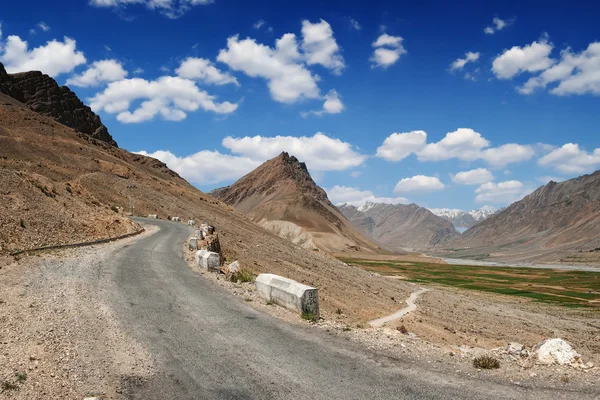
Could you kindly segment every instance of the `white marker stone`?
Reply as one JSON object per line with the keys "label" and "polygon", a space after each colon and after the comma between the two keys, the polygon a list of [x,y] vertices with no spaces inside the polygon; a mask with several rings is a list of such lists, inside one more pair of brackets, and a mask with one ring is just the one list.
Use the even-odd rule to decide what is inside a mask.
{"label": "white marker stone", "polygon": [[267,302],[271,302],[301,314],[308,313],[319,316],[319,308],[318,289],[297,282],[293,280],[272,274],[260,274],[256,279],[255,283],[257,291]]}

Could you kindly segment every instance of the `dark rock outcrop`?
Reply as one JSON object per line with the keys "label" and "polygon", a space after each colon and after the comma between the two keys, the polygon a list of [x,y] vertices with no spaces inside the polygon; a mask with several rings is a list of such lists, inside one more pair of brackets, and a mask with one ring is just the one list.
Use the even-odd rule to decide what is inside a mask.
{"label": "dark rock outcrop", "polygon": [[54,79],[38,71],[10,74],[6,73],[4,66],[0,62],[0,92],[5,94],[23,103],[36,112],[53,118],[58,122],[90,136],[95,139],[108,143],[113,146],[118,147],[116,143],[97,115],[77,97],[75,93],[65,86],[60,87]]}

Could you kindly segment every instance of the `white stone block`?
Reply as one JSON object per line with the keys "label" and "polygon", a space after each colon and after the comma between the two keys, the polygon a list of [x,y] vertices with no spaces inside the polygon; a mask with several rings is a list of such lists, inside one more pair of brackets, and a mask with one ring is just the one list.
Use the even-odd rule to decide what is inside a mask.
{"label": "white stone block", "polygon": [[208,250],[198,250],[195,255],[196,263],[198,266],[202,266],[202,258],[207,251]]}
{"label": "white stone block", "polygon": [[196,232],[195,233],[194,236],[201,240],[205,238],[203,231],[199,229],[198,229],[194,231]]}
{"label": "white stone block", "polygon": [[189,239],[189,249],[192,250],[198,250],[198,239],[197,237],[193,237]]}
{"label": "white stone block", "polygon": [[255,284],[258,292],[265,300],[297,312],[301,314],[308,313],[319,316],[319,310],[318,289],[297,282],[293,280],[272,274],[260,274],[256,279]]}
{"label": "white stone block", "polygon": [[155,214],[151,214],[147,216],[147,218],[156,219],[157,219],[157,215]]}
{"label": "white stone block", "polygon": [[218,253],[206,251],[205,252],[200,260],[200,266],[210,272],[220,272],[220,257]]}
{"label": "white stone block", "polygon": [[190,226],[194,226],[195,225],[195,221],[193,220],[188,220],[187,224]]}

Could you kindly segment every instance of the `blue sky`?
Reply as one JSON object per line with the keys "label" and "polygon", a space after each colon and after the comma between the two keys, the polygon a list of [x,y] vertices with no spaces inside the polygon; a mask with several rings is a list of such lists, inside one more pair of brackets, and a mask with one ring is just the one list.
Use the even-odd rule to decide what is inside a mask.
{"label": "blue sky", "polygon": [[547,181],[566,179],[596,170],[600,165],[600,30],[600,6],[589,2],[473,2],[311,1],[297,2],[209,0],[67,0],[58,7],[53,2],[24,0],[5,5],[0,12],[0,58],[9,72],[38,69],[67,85],[94,108],[121,147],[158,157],[202,190],[227,185],[284,149],[307,163],[317,182],[327,190],[333,202],[361,203],[365,201],[412,202],[428,207],[469,209],[506,206]]}

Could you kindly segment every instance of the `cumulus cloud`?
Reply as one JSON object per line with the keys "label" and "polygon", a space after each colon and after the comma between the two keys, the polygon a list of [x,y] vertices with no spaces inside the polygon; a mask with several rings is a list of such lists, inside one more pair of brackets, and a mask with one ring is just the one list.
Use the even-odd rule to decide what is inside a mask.
{"label": "cumulus cloud", "polygon": [[36,25],[37,27],[38,28],[44,32],[48,32],[51,29],[49,25],[42,21]]}
{"label": "cumulus cloud", "polygon": [[105,60],[93,62],[91,66],[84,72],[78,75],[73,76],[67,80],[66,84],[75,86],[84,87],[98,86],[103,83],[116,81],[124,79],[128,74],[119,61],[110,59],[111,60]]}
{"label": "cumulus cloud", "polygon": [[445,137],[438,142],[427,144],[418,154],[419,160],[426,161],[435,161],[446,160],[456,158],[467,161],[473,161],[480,158],[482,149],[489,146],[490,142],[479,133],[469,128],[460,128],[455,131],[447,133]]}
{"label": "cumulus cloud", "polygon": [[385,69],[394,64],[399,60],[402,55],[407,53],[402,43],[404,38],[397,36],[393,36],[383,33],[372,45],[375,49],[373,54],[370,59],[372,68],[381,67]]}
{"label": "cumulus cloud", "polygon": [[378,197],[368,190],[361,190],[355,187],[339,186],[335,186],[326,190],[329,198],[331,202],[338,205],[343,204],[349,204],[359,207],[367,202],[391,204],[408,204],[409,202],[405,197]]}
{"label": "cumulus cloud", "polygon": [[[186,113],[201,109],[219,114],[228,114],[234,112],[239,104],[227,102],[215,103],[215,97],[198,88],[192,80],[168,76],[163,76],[156,80],[150,81],[140,78],[126,79],[110,83],[106,89],[89,99],[91,108],[96,112],[101,111],[117,115],[117,120],[126,123],[136,123],[151,120],[158,115],[167,120],[178,121],[186,118]],[[132,101],[143,100],[141,104],[134,112],[129,111]]]}
{"label": "cumulus cloud", "polygon": [[445,188],[445,185],[436,177],[420,175],[417,175],[410,178],[404,178],[399,181],[395,187],[394,192],[398,193],[417,192],[428,192],[441,190]]}
{"label": "cumulus cloud", "polygon": [[489,182],[484,184],[477,188],[475,192],[477,195],[475,201],[478,203],[509,204],[519,200],[531,192],[531,189],[527,188],[520,181],[514,180],[497,183]]}
{"label": "cumulus cloud", "polygon": [[411,131],[413,132],[401,133],[393,133],[385,139],[382,145],[377,150],[376,156],[391,161],[400,161],[407,157],[411,154],[420,151],[426,144],[427,133],[423,131]]}
{"label": "cumulus cloud", "polygon": [[479,60],[480,54],[479,52],[467,52],[464,58],[459,58],[452,63],[450,67],[452,71],[463,69],[467,63],[471,62],[475,62]]}
{"label": "cumulus cloud", "polygon": [[217,151],[204,150],[184,157],[179,157],[168,151],[161,150],[151,153],[144,151],[135,152],[138,154],[153,157],[167,164],[168,167],[176,172],[190,182],[201,185],[220,183],[220,182],[237,180],[260,165],[260,162],[244,157],[222,154]]}
{"label": "cumulus cloud", "polygon": [[228,73],[221,71],[212,64],[209,60],[202,58],[188,57],[190,58],[185,59],[175,71],[179,77],[189,79],[202,81],[208,84],[220,85],[233,84],[239,86],[237,79]]}
{"label": "cumulus cloud", "polygon": [[552,151],[538,160],[538,164],[545,167],[551,167],[562,173],[569,174],[579,174],[592,171],[600,165],[600,148],[596,148],[593,152],[588,152],[580,148],[578,144],[568,143],[561,147]]}
{"label": "cumulus cloud", "polygon": [[555,61],[549,57],[553,47],[552,43],[548,43],[546,39],[543,39],[522,47],[516,45],[510,49],[506,50],[501,54],[495,58],[492,64],[492,70],[498,79],[509,79],[523,72],[536,72],[544,70],[553,65]]}
{"label": "cumulus cloud", "polygon": [[333,35],[333,31],[329,23],[322,19],[317,23],[312,23],[306,19],[302,23],[302,36],[303,34],[302,48],[308,65],[314,65],[318,64],[333,71],[333,74],[340,75],[345,67],[344,60],[339,51],[339,47]]}
{"label": "cumulus cloud", "polygon": [[557,85],[550,90],[550,94],[561,95],[571,95],[575,94],[579,95],[588,94],[600,95],[600,55],[600,42],[593,42],[588,45],[587,49],[579,53],[574,53],[569,47],[561,52],[561,58],[559,62],[546,69],[538,76],[530,78],[525,84],[518,88],[518,91],[523,94],[530,94],[539,89],[544,89],[550,84],[557,83]]}
{"label": "cumulus cloud", "polygon": [[0,60],[5,66],[7,72],[12,73],[36,70],[55,77],[61,74],[73,71],[75,67],[86,63],[86,59],[83,52],[76,50],[76,41],[65,36],[62,42],[55,39],[47,42],[44,46],[40,46],[30,50],[27,42],[17,36],[8,36],[5,44],[1,47]]}
{"label": "cumulus cloud", "polygon": [[313,75],[302,62],[302,57],[299,52],[295,34],[287,33],[277,40],[275,48],[260,44],[249,38],[240,40],[238,35],[230,37],[227,41],[227,48],[220,51],[217,60],[228,65],[232,70],[240,71],[251,77],[259,77],[267,80],[271,95],[276,101],[284,103],[293,103],[303,98],[315,99],[320,97],[319,89],[317,85],[318,77]]}
{"label": "cumulus cloud", "polygon": [[97,7],[112,8],[116,10],[120,10],[132,5],[143,5],[148,9],[157,11],[171,19],[176,19],[182,16],[194,6],[211,4],[215,0],[89,0],[89,5]]}
{"label": "cumulus cloud", "polygon": [[334,89],[325,94],[325,101],[323,105],[323,109],[318,111],[313,111],[302,113],[302,117],[306,117],[312,114],[314,115],[321,116],[325,114],[336,114],[340,113],[344,110],[344,106],[337,91]]}
{"label": "cumulus cloud", "polygon": [[331,138],[320,132],[311,137],[278,136],[274,137],[267,137],[259,136],[238,138],[228,137],[222,140],[222,145],[233,153],[242,155],[256,161],[264,161],[274,157],[285,151],[295,156],[306,163],[309,169],[316,171],[324,171],[345,170],[362,164],[367,157],[353,150],[353,146],[336,138]]}
{"label": "cumulus cloud", "polygon": [[508,164],[524,161],[532,158],[535,153],[534,146],[510,143],[494,148],[490,148],[490,142],[479,133],[469,128],[460,128],[455,131],[447,133],[443,139],[438,142],[426,143],[427,133],[423,131],[415,131],[407,133],[392,133],[378,149],[376,156],[391,161],[400,161],[412,154],[416,155],[420,161],[440,161],[452,159],[459,159],[465,161],[483,160],[495,167],[502,167]]}
{"label": "cumulus cloud", "polygon": [[484,168],[479,168],[467,171],[463,171],[451,176],[452,179],[455,183],[463,185],[480,185],[494,180],[493,174],[488,170]]}
{"label": "cumulus cloud", "polygon": [[492,23],[492,25],[486,27],[484,30],[485,33],[491,35],[513,24],[515,20],[514,18],[510,20],[503,20],[498,17],[494,17]]}

